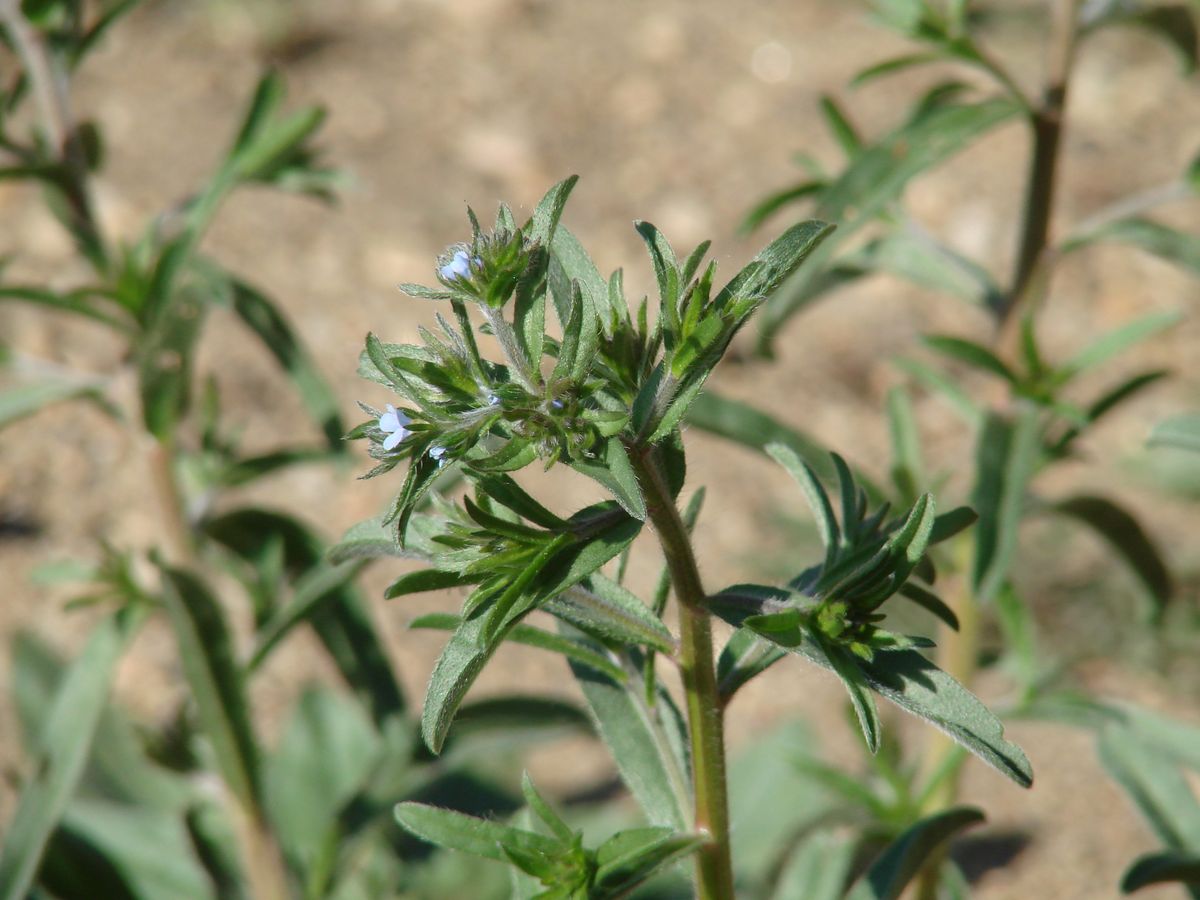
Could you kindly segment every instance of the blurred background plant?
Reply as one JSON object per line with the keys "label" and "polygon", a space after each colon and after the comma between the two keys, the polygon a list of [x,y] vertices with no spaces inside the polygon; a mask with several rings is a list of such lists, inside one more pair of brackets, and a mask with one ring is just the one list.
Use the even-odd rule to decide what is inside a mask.
{"label": "blurred background plant", "polygon": [[[1112,369],[1119,355],[1181,321],[1182,310],[1143,315],[1085,345],[1061,362],[1051,361],[1039,339],[1038,321],[1063,282],[1056,276],[1063,260],[1105,241],[1128,245],[1200,274],[1200,238],[1147,216],[1161,207],[1200,197],[1200,156],[1171,181],[1122,197],[1068,225],[1056,214],[1069,91],[1077,54],[1093,34],[1114,26],[1143,28],[1176,53],[1186,78],[1197,70],[1196,14],[1184,4],[1065,1],[1044,4],[1045,76],[1038,90],[986,46],[990,29],[1004,13],[982,4],[890,0],[873,4],[876,21],[916,45],[918,49],[874,63],[853,77],[855,87],[917,67],[936,66],[939,78],[917,98],[902,125],[878,138],[862,135],[848,112],[831,96],[822,97],[820,111],[846,162],[831,173],[815,157],[801,155],[808,178],[765,199],[748,214],[743,227],[752,229],[798,202],[840,228],[771,300],[762,318],[756,350],[773,357],[780,329],[813,302],[869,276],[889,272],[928,290],[965,300],[989,314],[993,337],[982,342],[946,334],[924,335],[921,342],[950,368],[902,355],[896,363],[919,387],[940,397],[972,431],[975,467],[969,502],[981,519],[944,557],[951,577],[939,585],[955,615],[941,630],[936,658],[954,677],[971,686],[981,665],[1003,667],[1014,691],[1008,716],[1052,719],[1091,727],[1104,735],[1104,761],[1135,798],[1143,798],[1132,766],[1120,767],[1113,721],[1134,735],[1145,718],[1079,692],[1069,660],[1047,652],[1017,572],[1021,565],[1019,532],[1026,521],[1058,515],[1092,530],[1129,569],[1146,603],[1121,610],[1125,628],[1151,633],[1161,627],[1175,591],[1172,575],[1147,526],[1117,500],[1095,492],[1048,497],[1036,486],[1054,466],[1081,459],[1094,423],[1172,374],[1162,367],[1113,376],[1089,397],[1073,385],[1082,376]],[[973,259],[954,249],[954,238],[932,234],[905,209],[904,194],[910,182],[1014,118],[1028,124],[1024,206],[1015,226],[1016,262],[1007,280],[992,275],[993,258]],[[818,763],[810,770],[885,834],[956,800],[963,754],[944,738],[919,753],[898,751],[871,761],[877,792]],[[948,483],[953,471],[927,472],[908,386],[896,386],[887,397],[892,453],[888,495],[905,504],[929,486]],[[693,411],[692,423],[754,447],[785,438],[810,455],[818,442],[753,408],[709,393]],[[959,895],[966,885],[952,864],[943,872],[929,866],[919,896]],[[1195,417],[1180,416],[1158,426],[1151,442],[1186,447],[1195,443]],[[1158,880],[1196,880],[1196,871],[1144,863]],[[1140,872],[1125,879],[1126,890],[1152,883]]]}
{"label": "blurred background plant", "polygon": [[[64,266],[72,287],[0,280],[0,298],[99,322],[121,342],[120,360],[104,371],[77,372],[12,348],[0,397],[0,425],[10,426],[53,403],[90,402],[135,437],[147,486],[158,502],[160,543],[149,548],[124,548],[105,541],[95,565],[68,562],[42,569],[42,579],[79,583],[71,608],[91,607],[98,618],[80,656],[68,663],[35,634],[20,632],[13,637],[11,690],[30,763],[0,854],[0,897],[383,896],[410,889],[423,896],[503,890],[503,882],[464,866],[427,862],[428,853],[382,825],[398,798],[419,797],[469,809],[515,808],[518,768],[506,749],[541,731],[590,731],[584,715],[570,703],[505,696],[473,703],[451,753],[434,762],[415,737],[404,694],[366,605],[353,583],[360,562],[328,563],[318,530],[296,516],[244,501],[245,490],[289,467],[344,458],[338,402],[290,323],[271,298],[202,251],[203,236],[232,192],[265,186],[330,201],[342,176],[322,164],[313,142],[325,115],[318,106],[285,112],[283,80],[272,72],[257,83],[229,150],[199,189],[155,216],[133,240],[106,231],[94,202],[93,178],[104,162],[102,123],[76,120],[70,106],[72,82],[82,64],[136,2],[92,4],[79,0],[0,6],[4,43],[16,65],[0,99],[4,180],[37,184],[47,208],[70,235],[79,263]],[[290,380],[325,441],[309,446],[288,433],[266,453],[245,453],[240,445],[251,420],[235,424],[223,410],[217,382],[193,365],[207,319],[217,308],[233,312]],[[150,616],[166,616],[187,694],[166,722],[141,722],[108,697],[122,657]],[[273,749],[247,704],[249,684],[281,644],[300,628],[312,628],[349,693],[318,682],[304,686]],[[248,620],[251,634],[237,635],[231,621]],[[127,378],[137,382],[134,398],[123,391]],[[488,737],[499,728],[503,747]]]}

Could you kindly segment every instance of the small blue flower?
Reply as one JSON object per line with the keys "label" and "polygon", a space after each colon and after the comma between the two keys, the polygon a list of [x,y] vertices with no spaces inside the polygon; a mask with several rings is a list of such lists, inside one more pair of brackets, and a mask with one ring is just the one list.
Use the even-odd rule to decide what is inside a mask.
{"label": "small blue flower", "polygon": [[445,447],[434,445],[428,449],[428,455],[438,463],[439,469],[444,463],[444,458],[447,451]]}
{"label": "small blue flower", "polygon": [[411,422],[409,416],[402,411],[397,411],[393,405],[387,404],[387,412],[378,419],[378,426],[387,436],[383,442],[383,448],[388,451],[395,449],[395,447],[412,433],[407,427]]}
{"label": "small blue flower", "polygon": [[482,262],[477,258],[472,261],[468,253],[461,249],[455,252],[451,260],[439,269],[439,274],[445,281],[452,281],[466,278],[470,275],[472,264],[479,266]]}
{"label": "small blue flower", "polygon": [[489,406],[495,407],[500,405],[501,401],[498,395],[494,393],[489,393],[487,398]]}

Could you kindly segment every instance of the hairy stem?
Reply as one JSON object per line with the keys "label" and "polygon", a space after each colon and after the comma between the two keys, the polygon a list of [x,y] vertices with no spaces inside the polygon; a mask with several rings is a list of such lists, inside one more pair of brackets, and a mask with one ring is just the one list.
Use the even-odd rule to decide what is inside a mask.
{"label": "hairy stem", "polygon": [[706,597],[687,530],[669,490],[656,454],[651,448],[633,452],[632,456],[640,483],[646,495],[648,513],[659,539],[679,606],[681,636],[679,661],[686,697],[686,709],[690,739],[696,830],[710,837],[696,858],[696,895],[699,900],[734,900],[725,759],[723,709],[717,689],[710,615],[705,606]]}
{"label": "hairy stem", "polygon": [[1051,39],[1047,63],[1047,73],[1040,104],[1031,111],[1030,120],[1033,133],[1033,142],[1019,242],[1017,262],[1005,305],[999,312],[997,325],[1004,336],[1000,343],[1007,343],[1015,330],[1012,324],[1020,318],[1014,314],[1028,307],[1044,288],[1047,275],[1047,255],[1068,86],[1078,38],[1077,19],[1081,0],[1053,0]]}

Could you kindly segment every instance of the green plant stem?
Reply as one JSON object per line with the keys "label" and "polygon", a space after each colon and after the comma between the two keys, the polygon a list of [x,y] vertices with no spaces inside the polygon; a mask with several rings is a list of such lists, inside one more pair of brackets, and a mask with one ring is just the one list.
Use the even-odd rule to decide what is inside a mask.
{"label": "green plant stem", "polygon": [[1040,104],[1030,111],[1033,142],[1015,271],[1005,304],[998,312],[998,329],[1006,337],[1000,342],[1006,344],[1018,312],[1024,311],[1044,288],[1047,275],[1049,239],[1069,80],[1078,39],[1077,19],[1081,0],[1053,0],[1051,37],[1047,63],[1047,73]]}
{"label": "green plant stem", "polygon": [[[226,790],[225,803],[242,851],[244,868],[251,896],[263,900],[287,900],[289,895],[286,871],[282,855],[269,825],[260,809],[250,808],[239,799],[233,791]],[[173,441],[147,435],[147,461],[158,503],[168,561],[177,566],[194,569],[198,561],[191,523],[186,513],[184,498],[175,474],[175,450]]]}
{"label": "green plant stem", "polygon": [[[946,596],[955,598],[952,602],[960,627],[956,630],[944,624],[939,624],[937,644],[937,660],[939,667],[969,689],[978,670],[981,635],[981,610],[979,601],[971,587],[968,576],[973,543],[967,534],[956,536],[952,545],[955,575],[947,586]],[[948,757],[957,752],[957,744],[941,731],[930,734],[921,763],[920,773],[923,783],[938,776],[950,762]],[[919,815],[926,816],[953,806],[957,799],[962,765],[966,757],[962,757],[955,767],[926,798]],[[941,871],[946,856],[943,852],[932,855],[918,878],[915,894],[917,900],[936,900]]]}
{"label": "green plant stem", "polygon": [[70,229],[80,249],[98,272],[106,272],[108,265],[107,252],[95,214],[90,192],[87,160],[70,110],[65,76],[57,70],[44,42],[21,13],[19,0],[0,0],[0,23],[8,34],[29,83],[45,138],[61,168],[63,177],[55,182],[66,202],[70,220]]}
{"label": "green plant stem", "polygon": [[193,566],[196,561],[190,523],[187,517],[184,501],[175,474],[175,456],[173,442],[169,440],[161,440],[146,434],[147,448],[147,459],[157,500],[169,562],[175,565],[186,567]]}
{"label": "green plant stem", "polygon": [[710,614],[688,532],[670,493],[654,450],[640,449],[631,454],[646,499],[649,518],[656,531],[670,573],[675,596],[679,602],[680,638],[679,662],[685,693],[691,753],[696,830],[709,835],[709,842],[698,852],[696,862],[696,895],[699,900],[734,900],[725,760],[723,709],[717,688]]}

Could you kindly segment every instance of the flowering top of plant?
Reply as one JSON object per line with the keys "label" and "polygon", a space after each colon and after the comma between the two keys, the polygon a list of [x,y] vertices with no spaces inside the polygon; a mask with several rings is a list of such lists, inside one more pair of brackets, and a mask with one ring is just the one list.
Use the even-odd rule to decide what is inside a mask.
{"label": "flowering top of plant", "polygon": [[[806,222],[786,232],[720,290],[714,289],[715,264],[701,268],[707,241],[680,263],[664,237],[649,223],[636,224],[650,251],[660,291],[659,316],[651,323],[645,297],[634,314],[623,293],[621,271],[604,280],[573,237],[557,225],[575,176],[551,188],[528,222],[518,227],[511,211],[502,204],[491,232],[485,232],[471,210],[472,240],[451,247],[437,262],[438,289],[405,283],[401,288],[413,297],[449,303],[454,323],[438,315],[439,333],[421,330],[422,345],[386,344],[371,334],[361,362],[361,374],[396,391],[404,404],[385,413],[363,406],[372,418],[350,434],[369,439],[378,465],[366,477],[385,473],[407,458],[412,463],[391,515],[402,538],[411,511],[439,473],[457,465],[477,474],[517,470],[539,459],[547,467],[561,460],[604,485],[631,517],[644,520],[647,510],[629,456],[638,449],[674,441],[683,414],[739,329],[770,292],[830,230],[826,225]],[[504,357],[499,362],[483,357],[470,309],[479,311],[478,332],[495,339]],[[546,306],[554,308],[561,333],[548,332]]]}

